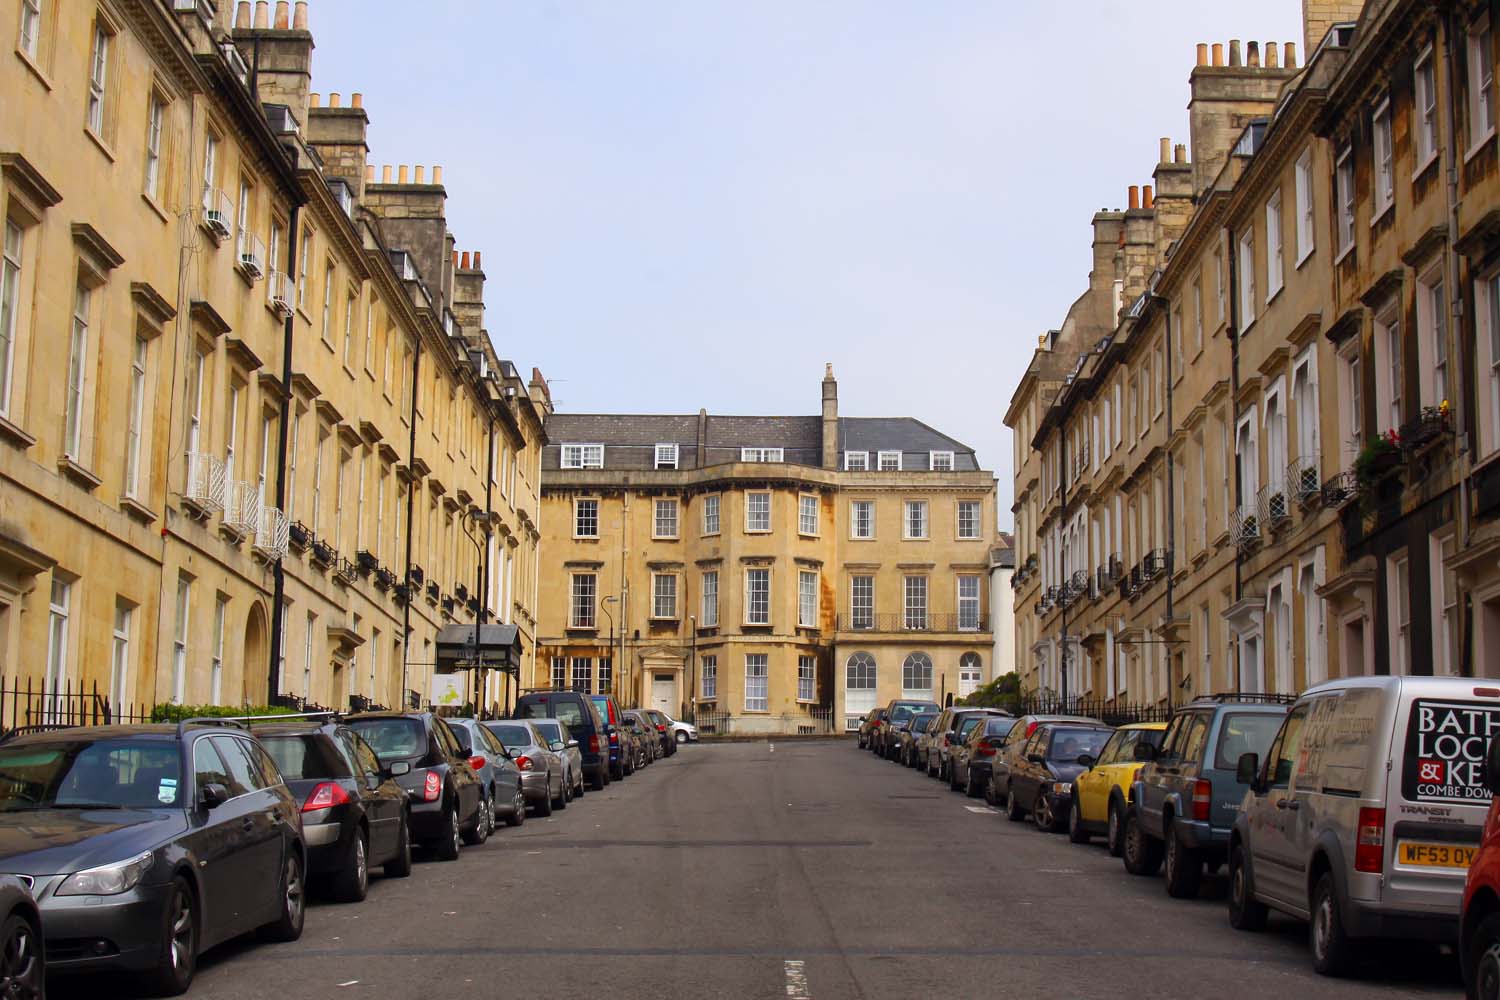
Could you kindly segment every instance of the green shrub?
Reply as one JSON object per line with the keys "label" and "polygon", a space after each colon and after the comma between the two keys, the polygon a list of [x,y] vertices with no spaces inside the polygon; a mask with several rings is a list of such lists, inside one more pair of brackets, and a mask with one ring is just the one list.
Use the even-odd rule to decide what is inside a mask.
{"label": "green shrub", "polygon": [[215,718],[295,714],[293,709],[275,706],[180,705],[162,702],[154,707],[151,714],[151,721],[156,723],[171,722],[178,722],[186,718],[207,717]]}
{"label": "green shrub", "polygon": [[1017,707],[1021,693],[1019,674],[1012,672],[998,677],[961,700],[959,704],[971,707],[997,708],[1012,711]]}

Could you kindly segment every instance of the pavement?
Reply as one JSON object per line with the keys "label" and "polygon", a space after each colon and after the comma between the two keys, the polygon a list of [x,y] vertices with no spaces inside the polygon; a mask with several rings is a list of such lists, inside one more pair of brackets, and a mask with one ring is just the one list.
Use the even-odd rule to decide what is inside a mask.
{"label": "pavement", "polygon": [[[532,817],[451,863],[422,862],[408,880],[375,880],[363,905],[313,904],[301,940],[285,946],[236,941],[203,956],[193,1000],[476,997],[731,998],[735,1000],[879,998],[1104,997],[1211,998],[1462,996],[1454,959],[1410,944],[1385,947],[1352,980],[1328,980],[1311,972],[1304,925],[1275,917],[1265,934],[1238,933],[1227,925],[1222,879],[1208,879],[1198,901],[1171,901],[1158,878],[1133,878],[1099,846],[1078,847],[1019,823],[916,772],[890,764],[841,740],[691,746],[544,819]],[[123,983],[56,983],[55,997],[125,996]]]}

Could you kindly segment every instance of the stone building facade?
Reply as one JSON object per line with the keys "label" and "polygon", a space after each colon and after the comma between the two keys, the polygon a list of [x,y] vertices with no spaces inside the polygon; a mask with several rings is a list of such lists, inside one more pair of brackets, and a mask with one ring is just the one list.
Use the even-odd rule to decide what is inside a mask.
{"label": "stone building facade", "polygon": [[1488,470],[1500,448],[1500,381],[1490,376],[1490,275],[1495,268],[1495,163],[1492,4],[1461,4],[1452,9],[1401,0],[1304,3],[1307,64],[1298,66],[1295,44],[1202,45],[1190,81],[1191,152],[1164,139],[1151,186],[1132,188],[1128,209],[1094,216],[1094,272],[1061,328],[1044,335],[1006,415],[1016,435],[1017,647],[1027,688],[1156,705],[1220,690],[1295,692],[1326,678],[1363,673],[1500,674],[1500,575],[1494,557],[1500,498]]}
{"label": "stone building facade", "polygon": [[972,450],[912,418],[841,418],[830,366],[818,416],[620,415],[554,414],[547,420],[541,529],[548,544],[540,591],[543,614],[533,686],[613,692],[623,703],[657,707],[736,731],[791,732],[852,725],[871,708],[902,695],[939,699],[967,692],[990,677],[989,552],[994,535],[994,476],[979,469]]}
{"label": "stone building facade", "polygon": [[[306,5],[118,0],[0,0],[0,28],[16,46],[0,73],[0,207],[6,225],[0,299],[0,675],[52,692],[95,688],[115,706],[178,703],[258,704],[277,697],[341,707],[428,699],[439,628],[476,617],[516,624],[528,651],[535,635],[539,464],[548,402],[541,379],[523,380],[485,334],[481,257],[455,250],[439,168],[376,172],[366,161],[368,118],[360,100],[310,94],[312,45]],[[495,679],[470,697],[495,702],[500,690]]]}

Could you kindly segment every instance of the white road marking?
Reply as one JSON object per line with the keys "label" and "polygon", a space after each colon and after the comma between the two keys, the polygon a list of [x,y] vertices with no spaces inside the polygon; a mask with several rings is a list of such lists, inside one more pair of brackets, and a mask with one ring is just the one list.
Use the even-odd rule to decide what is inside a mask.
{"label": "white road marking", "polygon": [[795,1000],[811,1000],[811,994],[808,980],[804,970],[804,962],[795,960],[785,960],[784,965],[786,984],[786,996]]}
{"label": "white road marking", "polygon": [[769,752],[775,753],[774,752],[774,743],[768,743],[769,748]]}
{"label": "white road marking", "polygon": [[964,808],[972,813],[981,814],[989,814],[991,815],[998,814],[998,810],[985,806],[966,805]]}
{"label": "white road marking", "polygon": [[1037,869],[1037,873],[1066,875],[1077,874],[1081,874],[1082,870],[1078,869],[1064,868],[1044,868]]}

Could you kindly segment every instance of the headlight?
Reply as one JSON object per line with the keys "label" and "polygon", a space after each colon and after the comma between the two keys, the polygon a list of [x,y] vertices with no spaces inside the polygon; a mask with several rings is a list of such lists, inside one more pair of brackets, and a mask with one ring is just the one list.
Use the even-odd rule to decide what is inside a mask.
{"label": "headlight", "polygon": [[154,854],[148,851],[126,861],[111,865],[102,866],[78,872],[68,876],[54,894],[60,896],[97,895],[113,895],[125,892],[136,886],[152,864]]}
{"label": "headlight", "polygon": [[1052,785],[1052,791],[1055,796],[1066,796],[1070,795],[1072,786],[1071,782],[1054,782]]}

